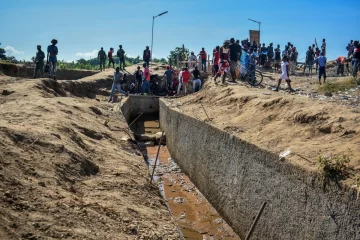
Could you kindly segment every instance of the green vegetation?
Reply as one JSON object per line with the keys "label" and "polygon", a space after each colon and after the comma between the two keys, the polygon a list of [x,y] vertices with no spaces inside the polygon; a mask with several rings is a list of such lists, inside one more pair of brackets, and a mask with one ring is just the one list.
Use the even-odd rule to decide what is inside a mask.
{"label": "green vegetation", "polygon": [[174,51],[170,51],[170,55],[169,57],[171,60],[173,65],[177,65],[177,55],[179,55],[179,61],[184,61],[185,59],[185,54],[188,58],[190,54],[189,53],[189,49],[187,49],[183,46],[184,47],[176,47]]}
{"label": "green vegetation", "polygon": [[318,157],[319,169],[325,179],[331,179],[340,180],[345,178],[349,176],[351,168],[349,165],[351,158],[353,154],[349,148],[347,152],[341,155],[329,156],[320,156]]}
{"label": "green vegetation", "polygon": [[352,77],[346,77],[346,78],[335,80],[337,81],[332,82],[328,82],[320,86],[319,89],[320,92],[333,92],[337,93],[339,91],[344,91],[348,89],[356,87],[358,84],[356,80]]}

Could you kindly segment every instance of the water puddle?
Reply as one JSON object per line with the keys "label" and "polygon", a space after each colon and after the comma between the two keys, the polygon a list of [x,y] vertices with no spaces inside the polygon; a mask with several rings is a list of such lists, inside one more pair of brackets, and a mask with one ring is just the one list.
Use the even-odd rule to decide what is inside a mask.
{"label": "water puddle", "polygon": [[[240,239],[223,219],[219,215],[216,211],[200,192],[197,189],[187,176],[185,175],[171,158],[166,146],[161,146],[159,154],[159,159],[156,167],[154,180],[159,186],[161,193],[168,203],[170,211],[180,228],[185,239],[204,240],[226,239],[233,240],[239,240]],[[151,173],[155,160],[158,146],[147,146],[147,152],[149,165]]]}

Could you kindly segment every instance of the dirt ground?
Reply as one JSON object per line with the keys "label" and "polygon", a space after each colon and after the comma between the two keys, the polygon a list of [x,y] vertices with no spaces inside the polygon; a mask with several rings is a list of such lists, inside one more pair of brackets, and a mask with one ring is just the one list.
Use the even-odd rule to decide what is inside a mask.
{"label": "dirt ground", "polygon": [[[319,166],[317,160],[320,155],[330,156],[346,153],[349,148],[353,154],[350,164],[354,169],[351,176],[345,182],[352,185],[356,183],[356,178],[360,170],[360,107],[356,105],[342,105],[341,101],[331,101],[332,98],[316,99],[311,96],[318,88],[316,76],[303,76],[298,72],[296,78],[292,77],[294,88],[300,88],[304,83],[308,83],[309,88],[303,88],[302,93],[298,90],[297,94],[289,94],[284,90],[277,92],[270,91],[271,85],[266,84],[259,88],[252,88],[246,83],[240,83],[221,85],[214,85],[212,78],[205,85],[202,91],[182,98],[169,100],[173,107],[179,108],[182,112],[213,125],[267,150],[280,154],[287,150],[291,152],[287,157],[288,161],[311,171],[318,171]],[[264,81],[274,81],[277,77],[277,73],[267,72]],[[359,89],[352,91],[352,97],[359,98]],[[328,81],[338,81],[334,77]]]}
{"label": "dirt ground", "polygon": [[[31,80],[0,75],[0,124],[0,239],[145,239],[179,239],[179,233],[157,188],[149,183],[148,171],[140,152],[135,144],[128,140],[127,127],[125,120],[120,114],[112,111],[114,104],[108,103],[109,85],[99,89],[99,95],[90,93],[88,98],[81,96],[93,87],[111,79],[113,70],[107,71],[76,82],[55,82],[45,79]],[[67,88],[61,88],[66,84]]]}

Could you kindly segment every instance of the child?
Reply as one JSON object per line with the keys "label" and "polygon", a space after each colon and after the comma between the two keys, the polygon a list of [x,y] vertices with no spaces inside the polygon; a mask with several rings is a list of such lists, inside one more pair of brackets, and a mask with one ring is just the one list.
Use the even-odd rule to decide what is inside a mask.
{"label": "child", "polygon": [[282,73],[279,79],[277,89],[276,87],[275,91],[278,91],[281,83],[282,79],[286,80],[288,86],[290,91],[290,93],[294,91],[291,86],[290,82],[291,82],[288,76],[289,76],[289,65],[288,60],[289,62],[287,55],[283,56],[281,65]]}

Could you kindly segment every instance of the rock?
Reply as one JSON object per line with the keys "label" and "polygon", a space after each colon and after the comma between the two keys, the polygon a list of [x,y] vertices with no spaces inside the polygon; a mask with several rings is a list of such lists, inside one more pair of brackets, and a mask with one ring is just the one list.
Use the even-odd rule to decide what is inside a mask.
{"label": "rock", "polygon": [[338,122],[344,122],[345,119],[343,117],[339,117]]}
{"label": "rock", "polygon": [[218,224],[221,224],[222,223],[222,219],[220,218],[218,218],[214,221]]}
{"label": "rock", "polygon": [[325,94],[324,95],[328,97],[332,97],[334,95],[330,92],[325,92]]}
{"label": "rock", "polygon": [[180,204],[184,203],[185,199],[184,201],[184,198],[179,197],[175,197],[174,199],[174,203]]}
{"label": "rock", "polygon": [[147,141],[146,143],[145,141],[145,146],[153,146],[156,144],[152,141]]}
{"label": "rock", "polygon": [[12,198],[12,196],[10,192],[11,191],[6,191],[4,194],[4,196],[8,198]]}
{"label": "rock", "polygon": [[183,213],[180,213],[179,217],[180,219],[184,219],[186,217],[186,213],[185,212],[181,212]]}
{"label": "rock", "polygon": [[38,182],[38,185],[43,187],[47,187],[46,186],[45,182]]}
{"label": "rock", "polygon": [[16,91],[11,91],[4,89],[2,93],[2,95],[7,96],[15,92]]}

